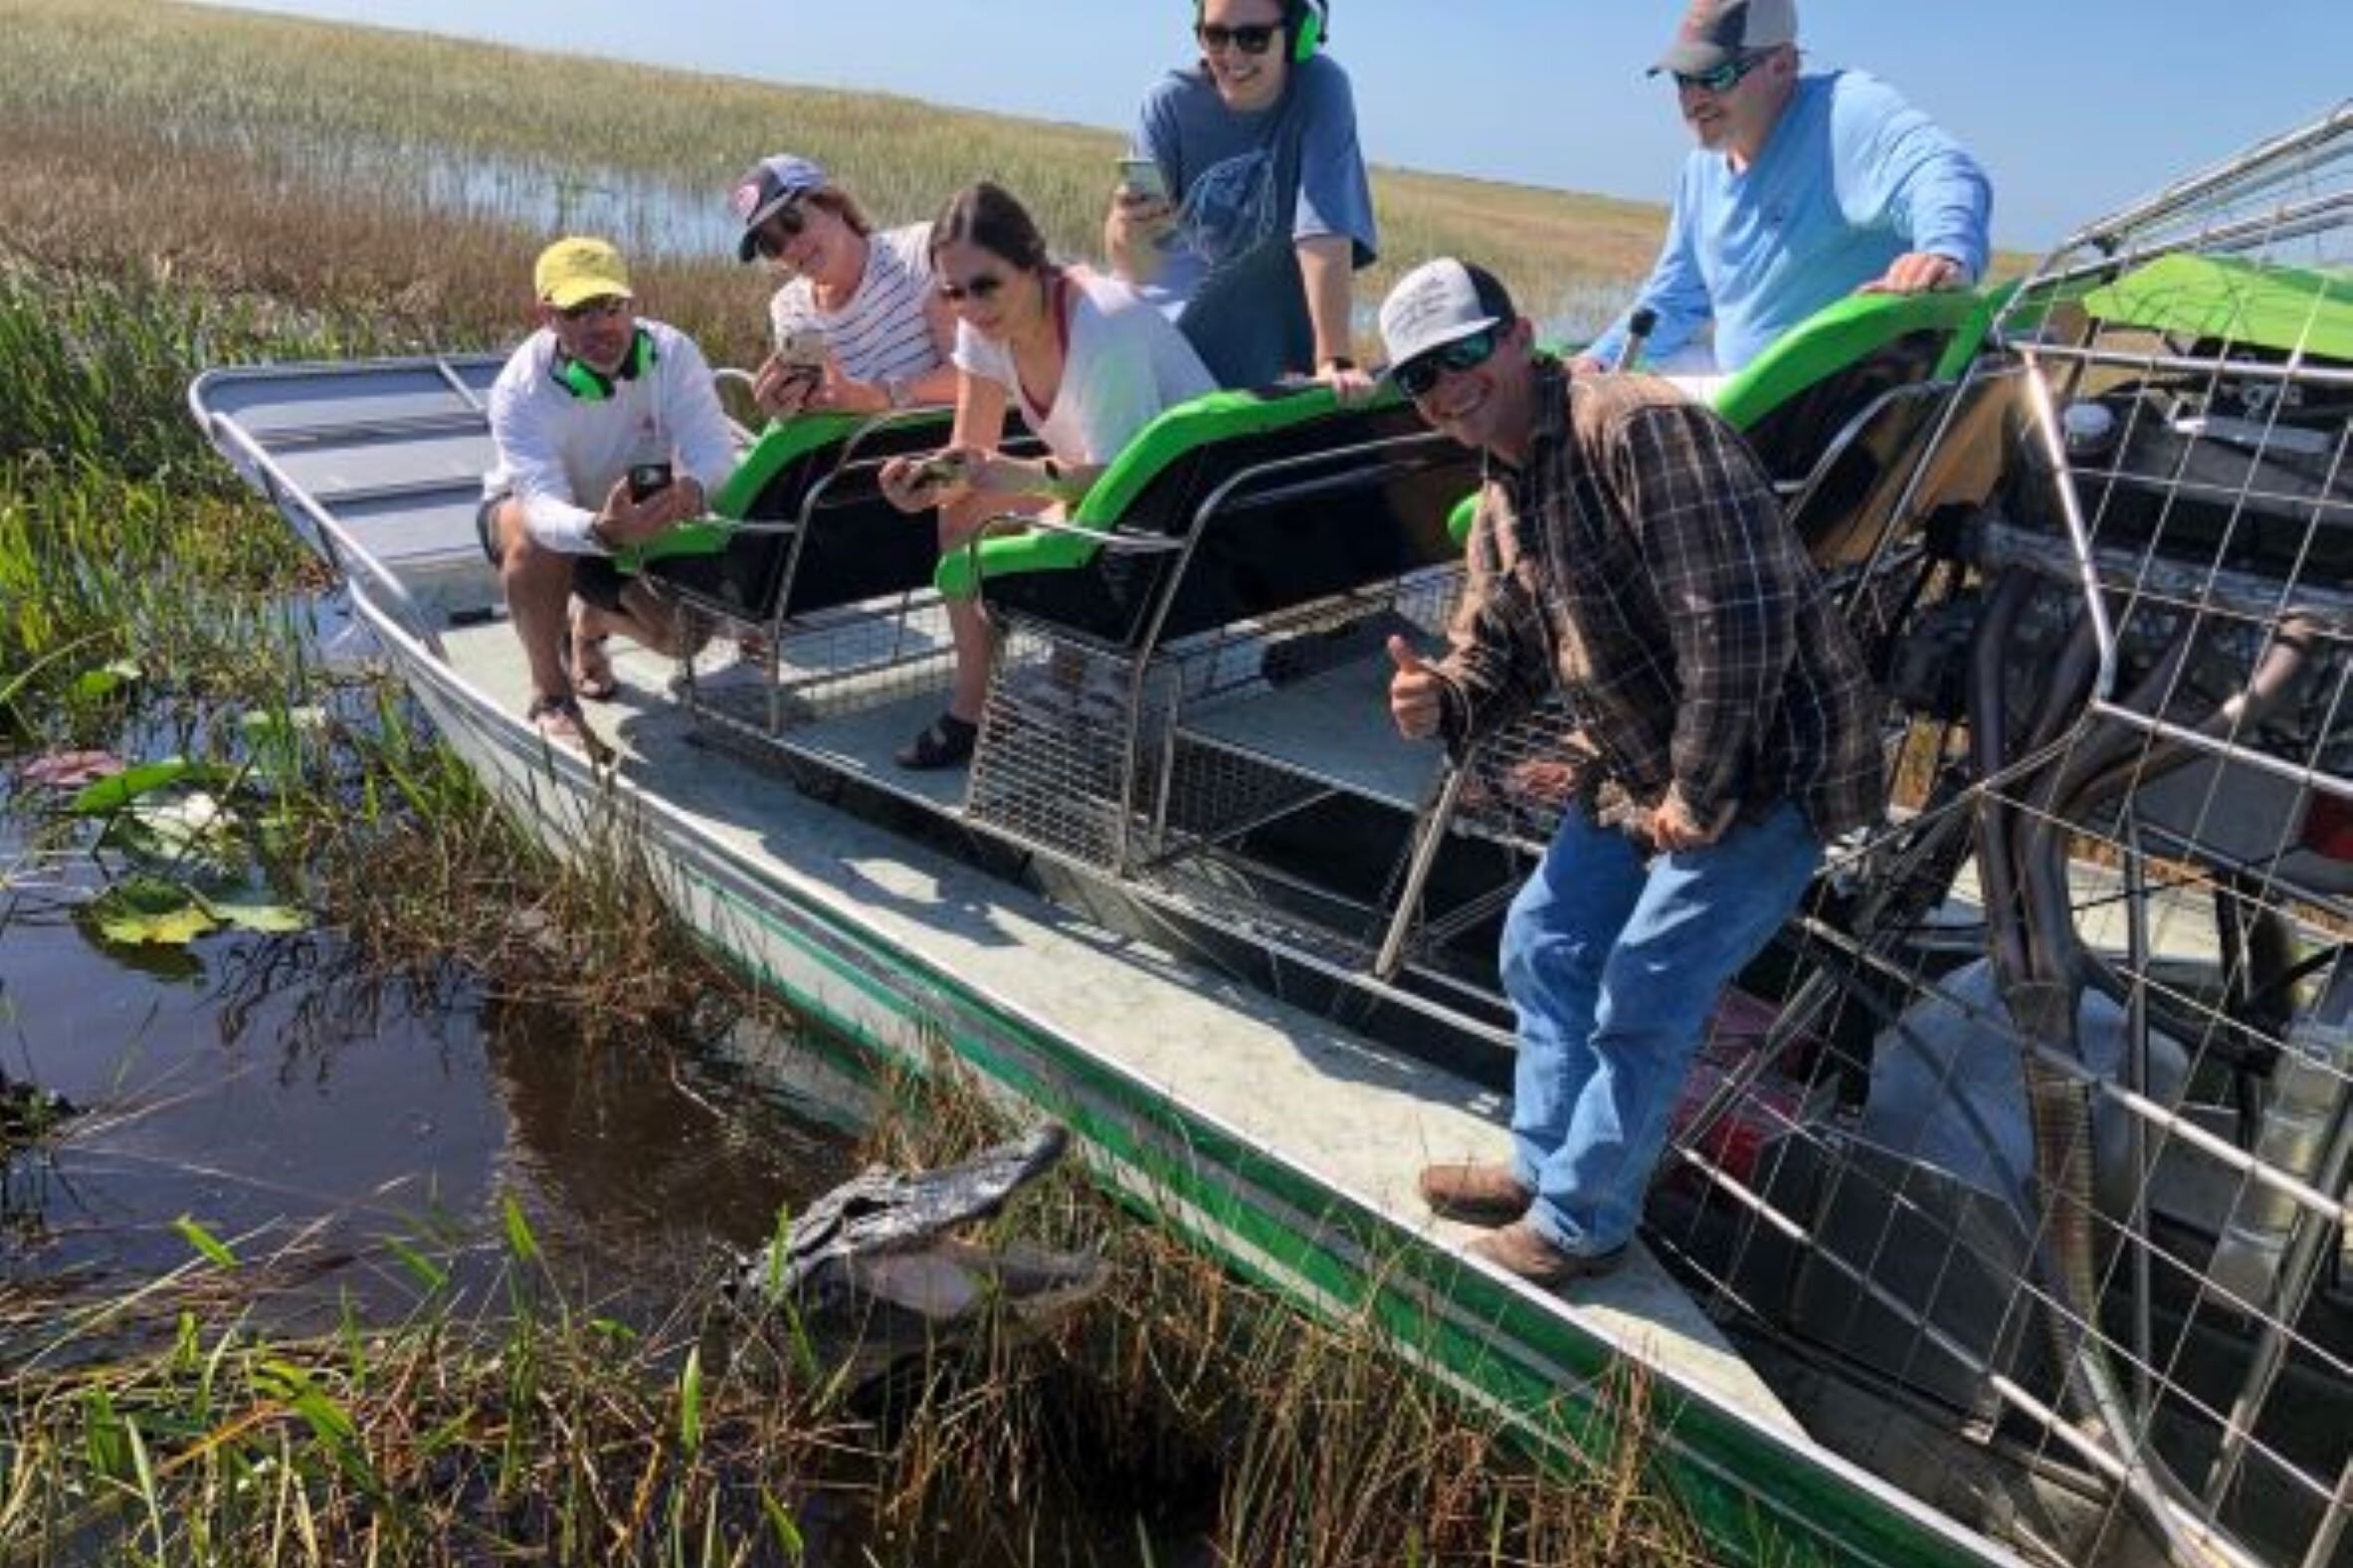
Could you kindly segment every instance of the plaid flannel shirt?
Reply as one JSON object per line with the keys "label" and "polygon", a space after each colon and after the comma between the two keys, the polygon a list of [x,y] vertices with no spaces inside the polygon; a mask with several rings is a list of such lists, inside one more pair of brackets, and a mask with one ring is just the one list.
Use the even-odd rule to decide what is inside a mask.
{"label": "plaid flannel shirt", "polygon": [[1537,360],[1535,438],[1523,472],[1490,472],[1471,537],[1469,581],[1443,663],[1447,739],[1459,750],[1558,689],[1600,770],[1599,815],[1632,818],[1676,788],[1698,822],[1709,822],[1728,800],[1749,814],[1793,797],[1824,841],[1878,818],[1883,790],[1877,702],[1858,650],[1794,533],[1787,526],[1767,475],[1736,431],[1660,379],[1638,376],[1570,377],[1555,359]]}

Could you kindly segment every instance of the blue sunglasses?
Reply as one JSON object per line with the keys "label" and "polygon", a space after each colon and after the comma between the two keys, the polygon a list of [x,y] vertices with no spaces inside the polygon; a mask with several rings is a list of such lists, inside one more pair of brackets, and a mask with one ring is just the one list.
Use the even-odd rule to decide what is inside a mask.
{"label": "blue sunglasses", "polygon": [[1741,55],[1701,74],[1673,73],[1677,87],[1720,95],[1731,91],[1749,74],[1771,56],[1769,51]]}

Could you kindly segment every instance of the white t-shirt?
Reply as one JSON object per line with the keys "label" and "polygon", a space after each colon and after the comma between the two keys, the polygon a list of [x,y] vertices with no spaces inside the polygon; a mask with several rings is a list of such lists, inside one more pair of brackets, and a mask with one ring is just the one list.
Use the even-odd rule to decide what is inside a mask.
{"label": "white t-shirt", "polygon": [[774,343],[781,346],[791,331],[811,327],[821,329],[843,373],[854,380],[878,384],[894,377],[914,382],[940,364],[924,309],[933,280],[928,251],[929,225],[919,224],[869,235],[867,264],[860,284],[846,307],[828,312],[817,305],[811,281],[798,277],[784,284],[771,298],[770,311]]}
{"label": "white t-shirt", "polygon": [[655,361],[646,374],[614,382],[610,398],[582,399],[553,378],[557,347],[553,331],[541,327],[515,350],[492,385],[489,417],[496,454],[494,465],[485,479],[486,498],[512,493],[523,501],[526,524],[538,544],[567,554],[603,554],[587,530],[609,491],[633,464],[664,461],[699,482],[706,497],[713,496],[735,468],[736,450],[706,360],[692,340],[665,323],[641,318],[638,325],[654,339]]}
{"label": "white t-shirt", "polygon": [[954,358],[960,370],[1007,387],[1012,404],[1059,462],[1076,467],[1108,464],[1145,425],[1168,408],[1216,390],[1216,385],[1193,348],[1167,318],[1123,284],[1075,267],[1065,274],[1075,286],[1065,369],[1051,409],[1035,409],[1024,394],[1008,345],[988,341],[960,321]]}

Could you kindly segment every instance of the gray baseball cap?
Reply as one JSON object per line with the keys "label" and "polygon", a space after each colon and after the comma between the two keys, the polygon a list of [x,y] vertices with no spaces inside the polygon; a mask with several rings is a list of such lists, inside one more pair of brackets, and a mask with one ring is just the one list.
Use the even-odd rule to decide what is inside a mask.
{"label": "gray baseball cap", "polygon": [[1648,74],[1701,75],[1758,51],[1796,42],[1797,24],[1794,0],[1692,0],[1669,47]]}

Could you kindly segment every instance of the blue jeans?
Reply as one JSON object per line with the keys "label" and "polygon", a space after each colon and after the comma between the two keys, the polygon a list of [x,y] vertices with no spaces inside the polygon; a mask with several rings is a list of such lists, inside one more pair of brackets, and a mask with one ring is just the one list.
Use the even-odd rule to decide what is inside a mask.
{"label": "blue jeans", "polygon": [[1701,1030],[1723,986],[1756,954],[1797,906],[1822,857],[1822,848],[1796,804],[1784,801],[1758,822],[1738,822],[1715,845],[1646,860],[1633,841],[1572,811],[1509,910],[1501,942],[1502,978],[1519,1020],[1513,1114],[1514,1174],[1536,1197],[1528,1219],[1554,1246],[1589,1257],[1628,1243]]}

